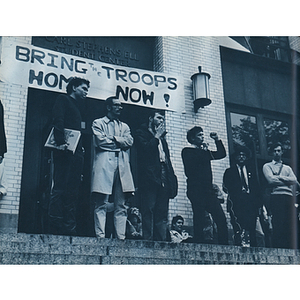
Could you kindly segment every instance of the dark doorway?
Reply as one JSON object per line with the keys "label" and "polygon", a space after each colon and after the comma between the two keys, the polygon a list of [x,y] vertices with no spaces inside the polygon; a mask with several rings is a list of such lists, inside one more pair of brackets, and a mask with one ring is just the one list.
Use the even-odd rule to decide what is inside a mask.
{"label": "dark doorway", "polygon": [[[28,94],[25,134],[20,202],[18,231],[28,233],[47,233],[47,214],[51,183],[51,151],[43,146],[51,129],[51,122],[52,108],[59,93],[30,88],[29,87]],[[83,113],[83,119],[85,123],[85,128],[82,133],[83,145],[86,151],[82,183],[80,190],[79,200],[77,204],[77,221],[78,225],[77,230],[79,236],[94,236],[93,215],[93,206],[90,199],[90,188],[92,164],[92,133],[91,126],[94,119],[102,117],[105,115],[104,101],[88,98],[87,97]],[[129,125],[133,135],[136,130],[146,119],[150,109],[138,106],[125,104],[121,119]],[[131,164],[136,188],[138,185],[136,155],[135,146],[131,150]],[[139,206],[139,202],[138,192],[130,201],[131,205]]]}

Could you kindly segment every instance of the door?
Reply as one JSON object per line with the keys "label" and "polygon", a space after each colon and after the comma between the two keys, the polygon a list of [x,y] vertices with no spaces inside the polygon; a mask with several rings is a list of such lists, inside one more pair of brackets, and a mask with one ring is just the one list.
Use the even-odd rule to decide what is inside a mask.
{"label": "door", "polygon": [[[25,133],[21,187],[18,231],[28,233],[48,233],[47,213],[52,179],[53,166],[51,156],[51,150],[43,146],[51,129],[51,124],[52,108],[59,93],[36,89],[29,88],[28,94]],[[83,145],[85,149],[85,155],[83,175],[77,207],[77,231],[79,236],[94,236],[93,215],[93,204],[90,199],[90,191],[92,164],[92,132],[91,127],[93,120],[104,116],[106,112],[103,101],[97,99],[87,98],[83,109],[82,116],[85,126],[82,135]],[[121,116],[121,120],[127,123],[130,127],[133,136],[138,127],[146,120],[149,109],[134,105],[125,105]],[[136,150],[134,146],[131,149],[131,163],[132,171],[136,187],[138,186],[138,182]],[[130,205],[139,207],[140,200],[137,192],[135,196],[130,199]]]}

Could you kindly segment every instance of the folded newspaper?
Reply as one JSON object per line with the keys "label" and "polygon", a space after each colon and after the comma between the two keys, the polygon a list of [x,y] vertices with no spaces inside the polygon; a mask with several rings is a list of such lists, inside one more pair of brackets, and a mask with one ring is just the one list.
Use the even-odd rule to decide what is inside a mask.
{"label": "folded newspaper", "polygon": [[[81,134],[81,132],[77,130],[68,129],[64,129],[65,136],[65,140],[67,144],[68,144],[67,149],[73,152],[73,155],[77,147]],[[45,147],[54,148],[59,150],[63,150],[63,148],[62,147],[57,145],[55,141],[54,134],[54,129],[53,127],[46,141],[45,146]]]}

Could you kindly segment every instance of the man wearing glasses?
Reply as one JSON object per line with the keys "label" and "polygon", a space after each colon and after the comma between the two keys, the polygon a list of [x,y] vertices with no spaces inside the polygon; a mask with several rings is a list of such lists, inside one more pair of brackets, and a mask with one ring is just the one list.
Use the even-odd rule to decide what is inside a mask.
{"label": "man wearing glasses", "polygon": [[119,120],[122,109],[121,101],[115,97],[108,97],[105,102],[107,113],[105,117],[94,120],[92,125],[92,129],[94,136],[94,159],[92,175],[92,185],[91,189],[92,195],[92,199],[95,204],[94,214],[95,230],[97,238],[105,238],[105,233],[106,213],[110,211],[112,205],[108,201],[111,194],[113,202],[115,237],[121,240],[125,239],[127,212],[127,208],[125,204],[127,194],[131,195],[135,190],[129,162],[129,150],[133,144],[133,138],[131,134],[129,126]]}
{"label": "man wearing glasses", "polygon": [[256,223],[258,215],[258,210],[262,203],[259,183],[254,169],[248,161],[250,160],[251,152],[246,146],[237,146],[232,156],[233,158],[232,166],[225,171],[223,178],[223,189],[229,196],[227,204],[227,209],[230,214],[234,232],[234,240],[236,245],[249,246],[248,235],[250,239],[250,247],[257,247],[256,232]]}

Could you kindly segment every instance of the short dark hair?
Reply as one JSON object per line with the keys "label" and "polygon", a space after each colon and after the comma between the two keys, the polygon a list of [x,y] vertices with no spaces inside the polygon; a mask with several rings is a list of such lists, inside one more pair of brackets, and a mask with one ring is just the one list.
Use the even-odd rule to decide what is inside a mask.
{"label": "short dark hair", "polygon": [[251,154],[251,150],[248,147],[240,145],[236,146],[235,145],[233,156],[234,158],[238,158],[237,157],[240,153],[241,152],[245,153],[245,154],[247,158],[247,159],[251,158],[252,152]]}
{"label": "short dark hair", "polygon": [[73,89],[73,87],[77,87],[81,85],[82,84],[86,84],[88,87],[89,89],[90,85],[90,81],[83,78],[75,77],[71,77],[68,82],[66,89],[68,95],[70,95],[72,93]]}
{"label": "short dark hair", "polygon": [[113,104],[113,100],[115,99],[119,99],[115,96],[110,96],[112,97],[108,97],[105,101],[105,106],[106,110],[108,105],[109,106],[111,107]]}
{"label": "short dark hair", "polygon": [[203,131],[202,127],[198,126],[194,126],[194,127],[189,130],[188,129],[187,135],[186,137],[188,142],[191,144],[195,143],[194,142],[194,139],[196,135],[200,132],[204,132]]}
{"label": "short dark hair", "polygon": [[154,118],[155,114],[157,113],[163,116],[165,116],[165,111],[160,109],[151,109],[151,110],[148,115],[148,118]]}
{"label": "short dark hair", "polygon": [[277,142],[275,143],[271,146],[271,150],[275,151],[274,150],[274,149],[280,146],[283,151],[283,146],[281,142]]}
{"label": "short dark hair", "polygon": [[175,225],[178,220],[182,220],[184,223],[184,219],[181,215],[177,215],[173,217],[172,221],[172,225],[173,227],[174,223]]}

